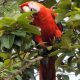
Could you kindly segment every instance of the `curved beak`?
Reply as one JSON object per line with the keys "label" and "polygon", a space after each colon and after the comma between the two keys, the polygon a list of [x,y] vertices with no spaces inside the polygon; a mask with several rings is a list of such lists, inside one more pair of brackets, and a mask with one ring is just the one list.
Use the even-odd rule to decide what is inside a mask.
{"label": "curved beak", "polygon": [[23,12],[30,12],[32,10],[27,6],[25,6],[22,8]]}

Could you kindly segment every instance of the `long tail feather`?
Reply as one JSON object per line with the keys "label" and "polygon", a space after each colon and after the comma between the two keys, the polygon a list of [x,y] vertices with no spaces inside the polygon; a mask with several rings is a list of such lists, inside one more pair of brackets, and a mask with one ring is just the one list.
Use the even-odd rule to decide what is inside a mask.
{"label": "long tail feather", "polygon": [[40,71],[39,69],[40,73],[39,71],[40,79],[41,80],[56,80],[56,76],[55,65],[55,58],[53,57],[48,57],[50,58],[45,58],[40,61]]}

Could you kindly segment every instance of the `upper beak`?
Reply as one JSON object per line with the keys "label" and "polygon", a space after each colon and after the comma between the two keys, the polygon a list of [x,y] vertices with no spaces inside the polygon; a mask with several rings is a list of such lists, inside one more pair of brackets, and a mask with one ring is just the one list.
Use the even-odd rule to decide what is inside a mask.
{"label": "upper beak", "polygon": [[22,12],[30,12],[31,10],[28,6],[24,6],[22,9]]}

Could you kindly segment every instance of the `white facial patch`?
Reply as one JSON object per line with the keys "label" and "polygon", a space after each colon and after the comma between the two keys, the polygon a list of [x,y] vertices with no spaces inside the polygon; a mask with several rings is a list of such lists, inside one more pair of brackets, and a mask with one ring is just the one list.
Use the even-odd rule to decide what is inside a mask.
{"label": "white facial patch", "polygon": [[38,13],[40,11],[40,7],[36,4],[37,3],[32,1],[30,2],[29,2],[28,6],[33,10],[37,11]]}
{"label": "white facial patch", "polygon": [[24,12],[30,12],[31,10],[29,7],[25,6],[22,8]]}

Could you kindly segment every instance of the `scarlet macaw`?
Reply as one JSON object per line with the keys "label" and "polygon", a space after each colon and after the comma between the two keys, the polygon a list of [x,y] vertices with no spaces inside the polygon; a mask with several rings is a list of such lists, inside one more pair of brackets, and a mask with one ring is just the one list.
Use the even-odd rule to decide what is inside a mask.
{"label": "scarlet macaw", "polygon": [[[55,12],[53,16],[52,14],[53,12],[54,11],[50,9],[45,7],[45,6],[39,3],[32,1],[28,1],[30,2],[26,2],[20,5],[21,10],[24,12],[28,12],[34,10],[37,12],[35,13],[37,14],[33,15],[34,19],[33,21],[33,25],[36,25],[41,31],[41,35],[35,35],[35,41],[40,44],[40,47],[41,45],[44,49],[46,46],[46,45],[47,44],[47,45],[51,45],[53,40],[56,39],[54,40],[61,38],[62,34],[62,32],[56,23],[55,20],[56,13]],[[46,66],[45,59],[46,61],[45,57],[44,59],[40,61],[40,72],[39,70],[40,74],[40,80],[55,80],[55,58],[51,57],[49,59],[48,57],[48,62]],[[47,43],[45,44],[44,41],[45,42]]]}

